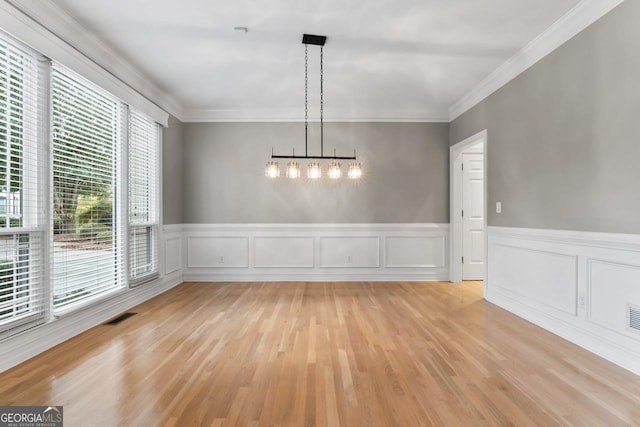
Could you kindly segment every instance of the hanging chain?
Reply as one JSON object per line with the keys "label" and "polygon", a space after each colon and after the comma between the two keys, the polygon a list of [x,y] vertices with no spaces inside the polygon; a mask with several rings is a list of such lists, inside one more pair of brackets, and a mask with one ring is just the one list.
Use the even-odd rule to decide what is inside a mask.
{"label": "hanging chain", "polygon": [[321,148],[321,156],[324,156],[323,151],[323,45],[320,48],[320,116]]}
{"label": "hanging chain", "polygon": [[308,45],[305,45],[305,126],[307,125],[308,119]]}
{"label": "hanging chain", "polygon": [[309,155],[308,154],[308,45],[305,44],[305,156]]}
{"label": "hanging chain", "polygon": [[322,122],[323,112],[323,48],[321,45],[320,52],[320,112],[321,120]]}

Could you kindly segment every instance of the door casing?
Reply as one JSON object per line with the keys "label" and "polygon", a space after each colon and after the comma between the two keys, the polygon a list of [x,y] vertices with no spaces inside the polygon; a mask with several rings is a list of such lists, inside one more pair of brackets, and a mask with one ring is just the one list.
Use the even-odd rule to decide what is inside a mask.
{"label": "door casing", "polygon": [[463,230],[462,217],[456,213],[461,212],[462,206],[462,175],[461,170],[462,158],[462,154],[465,149],[481,141],[484,143],[483,157],[484,171],[484,230],[485,264],[484,287],[486,289],[488,285],[487,274],[489,264],[487,234],[486,230],[487,226],[487,214],[488,210],[487,199],[487,176],[488,166],[487,157],[488,145],[487,130],[485,129],[457,143],[450,147],[450,163],[449,167],[450,175],[450,219],[449,242],[449,277],[450,281],[456,283],[462,281],[462,266]]}

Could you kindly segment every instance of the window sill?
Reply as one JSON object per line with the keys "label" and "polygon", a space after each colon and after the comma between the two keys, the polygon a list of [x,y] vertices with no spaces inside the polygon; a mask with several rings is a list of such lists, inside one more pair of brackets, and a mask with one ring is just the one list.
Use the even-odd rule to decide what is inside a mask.
{"label": "window sill", "polygon": [[130,279],[129,283],[129,287],[131,288],[135,288],[147,283],[155,280],[159,278],[160,276],[159,272],[157,271],[156,271],[135,279]]}

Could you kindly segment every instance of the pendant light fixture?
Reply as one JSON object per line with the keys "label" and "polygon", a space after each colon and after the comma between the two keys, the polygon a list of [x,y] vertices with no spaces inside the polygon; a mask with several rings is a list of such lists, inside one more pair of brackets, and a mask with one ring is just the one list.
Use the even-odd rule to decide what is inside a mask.
{"label": "pendant light fixture", "polygon": [[294,161],[290,161],[287,165],[286,174],[287,178],[294,179],[296,179],[300,177],[300,168],[298,162]]}
{"label": "pendant light fixture", "polygon": [[[335,180],[342,178],[341,164],[337,160],[351,160],[347,174],[348,179],[359,179],[362,175],[361,163],[357,161],[355,149],[353,156],[337,156],[334,148],[333,156],[324,156],[323,109],[324,105],[323,94],[323,47],[326,42],[327,36],[303,34],[302,42],[305,46],[305,155],[295,155],[295,150],[292,150],[292,155],[275,155],[272,148],[271,161],[267,162],[265,170],[265,176],[269,178],[278,178],[280,174],[279,162],[274,159],[291,159],[286,168],[286,174],[287,178],[296,179],[301,176],[301,169],[296,159],[310,160],[307,166],[307,178],[314,180],[322,178],[322,161],[330,161],[327,167],[327,174],[330,179]],[[308,155],[308,45],[320,46],[320,156]]]}

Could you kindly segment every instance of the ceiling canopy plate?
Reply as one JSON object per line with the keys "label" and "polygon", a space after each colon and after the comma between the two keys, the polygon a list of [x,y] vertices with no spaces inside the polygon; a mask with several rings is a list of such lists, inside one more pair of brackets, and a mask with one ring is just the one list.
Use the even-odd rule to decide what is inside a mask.
{"label": "ceiling canopy plate", "polygon": [[309,44],[313,45],[324,46],[327,38],[326,36],[318,35],[303,34],[302,43],[305,44]]}

